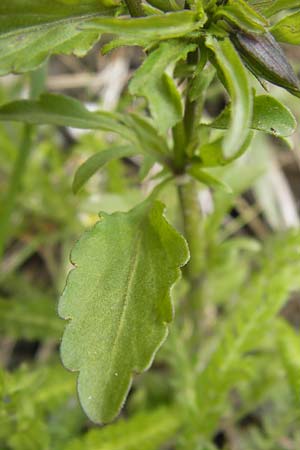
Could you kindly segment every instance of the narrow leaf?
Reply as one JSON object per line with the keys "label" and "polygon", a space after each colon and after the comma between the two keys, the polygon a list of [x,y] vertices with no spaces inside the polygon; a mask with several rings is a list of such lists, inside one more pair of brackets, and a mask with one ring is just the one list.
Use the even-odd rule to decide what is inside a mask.
{"label": "narrow leaf", "polygon": [[101,129],[105,131],[115,132],[128,137],[130,132],[118,122],[116,115],[106,112],[91,112],[87,110],[81,102],[70,97],[53,94],[43,94],[38,101],[26,100],[15,101],[4,105],[0,107],[0,121],[18,121],[37,125],[48,124],[62,126],[66,126],[83,129]]}
{"label": "narrow leaf", "polygon": [[133,37],[138,36],[139,39],[146,39],[149,41],[156,41],[174,38],[186,35],[186,34],[195,30],[203,25],[205,19],[200,20],[196,13],[192,11],[182,11],[140,18],[105,18],[90,20],[89,22],[82,25],[82,29],[104,33],[111,33],[116,34],[121,37]]}
{"label": "narrow leaf", "polygon": [[257,33],[261,33],[265,31],[265,28],[268,24],[267,20],[250,6],[246,1],[242,0],[229,0],[224,7],[220,7],[218,8],[214,17],[217,19],[220,18],[224,18],[235,25],[240,29],[244,29],[246,31]]}
{"label": "narrow leaf", "polygon": [[75,174],[73,183],[72,188],[74,193],[77,193],[84,184],[102,167],[107,163],[112,160],[124,157],[131,156],[138,152],[131,146],[113,146],[108,149],[100,152],[93,155],[84,162],[77,170]]}
{"label": "narrow leaf", "polygon": [[201,164],[194,163],[191,166],[187,171],[191,176],[201,183],[208,186],[213,188],[220,189],[228,193],[231,193],[232,191],[231,187],[218,178],[217,178],[213,175],[202,168]]}
{"label": "narrow leaf", "polygon": [[238,150],[245,142],[247,138],[252,115],[252,95],[246,71],[234,47],[228,38],[220,40],[208,35],[206,42],[207,47],[214,53],[218,65],[225,79],[232,103],[230,126],[223,142],[223,153],[225,158],[229,158],[235,155]]}
{"label": "narrow leaf", "polygon": [[163,204],[155,202],[146,201],[127,213],[103,214],[93,229],[83,235],[72,251],[72,262],[76,267],[69,275],[66,287],[60,301],[59,310],[61,317],[70,321],[66,327],[61,347],[61,354],[64,365],[71,370],[80,371],[78,379],[78,392],[83,407],[89,417],[96,422],[109,422],[118,414],[130,387],[133,372],[142,372],[150,366],[155,353],[167,336],[167,323],[172,319],[173,313],[169,290],[179,276],[179,267],[187,262],[188,252],[185,240],[168,224],[163,215]]}

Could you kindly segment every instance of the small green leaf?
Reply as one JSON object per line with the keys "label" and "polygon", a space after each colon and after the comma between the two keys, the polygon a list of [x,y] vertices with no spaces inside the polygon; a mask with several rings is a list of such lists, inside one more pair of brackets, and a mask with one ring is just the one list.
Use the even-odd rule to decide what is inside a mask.
{"label": "small green leaf", "polygon": [[199,157],[194,158],[195,163],[199,163],[203,167],[215,167],[227,165],[240,156],[246,151],[251,143],[253,136],[253,132],[248,132],[247,138],[243,144],[238,150],[234,156],[230,158],[224,158],[223,153],[223,138],[220,138],[210,143],[202,145],[198,151]]}
{"label": "small green leaf", "polygon": [[197,47],[194,45],[187,45],[183,42],[176,40],[160,44],[159,48],[150,54],[140,68],[136,72],[128,87],[132,95],[138,95],[146,97],[149,103],[150,110],[159,131],[163,134],[171,127],[175,125],[182,117],[182,103],[180,95],[173,80],[164,73],[167,68],[171,63],[174,64],[179,60],[185,58],[188,53]]}
{"label": "small green leaf", "polygon": [[111,2],[94,0],[74,1],[70,4],[59,0],[28,0],[24,3],[24,0],[1,0],[0,5],[0,75],[12,72],[25,72],[33,69],[40,65],[50,54],[68,54],[72,53],[82,57],[94,44],[100,37],[98,32],[88,32],[80,30],[79,25],[92,17],[96,17],[114,13],[114,9],[111,9]]}
{"label": "small green leaf", "polygon": [[231,23],[232,23],[240,29],[251,32],[257,33],[261,33],[265,31],[265,28],[268,24],[267,20],[250,6],[246,1],[242,0],[228,0],[225,6],[218,8],[214,16],[215,19],[221,18],[221,19],[225,18]]}
{"label": "small green leaf", "polygon": [[246,141],[249,133],[249,127],[251,122],[252,112],[252,95],[246,71],[234,47],[228,38],[224,38],[223,40],[219,40],[210,35],[206,40],[206,45],[213,53],[224,78],[232,101],[230,126],[222,144],[224,158],[231,158],[236,154]]}
{"label": "small green leaf", "polygon": [[[261,95],[254,98],[253,114],[251,128],[256,130],[266,132],[281,137],[289,136],[295,132],[297,124],[295,117],[289,109],[276,99],[269,95]],[[228,128],[230,121],[230,111],[231,107],[229,103],[219,116],[208,126],[218,129],[224,129]]]}
{"label": "small green leaf", "polygon": [[300,11],[298,11],[293,14],[286,16],[274,25],[270,30],[273,35],[277,41],[290,44],[296,45],[300,45]]}
{"label": "small green leaf", "polygon": [[198,181],[208,186],[213,188],[220,189],[228,193],[231,193],[232,191],[231,187],[227,184],[210,173],[204,170],[203,169],[201,164],[193,163],[187,170],[188,173],[194,178]]}
{"label": "small green leaf", "polygon": [[108,149],[100,152],[93,155],[84,162],[77,170],[75,174],[73,183],[72,188],[74,193],[77,193],[84,184],[102,167],[107,163],[112,160],[121,158],[131,156],[138,152],[131,146],[113,146]]}
{"label": "small green leaf", "polygon": [[136,135],[137,144],[142,151],[147,154],[164,164],[167,157],[170,153],[166,140],[162,136],[158,135],[157,131],[154,127],[149,119],[140,115],[132,113],[122,117],[122,122]]}
{"label": "small green leaf", "polygon": [[199,28],[204,24],[205,18],[200,19],[196,13],[192,11],[180,11],[165,14],[139,18],[108,18],[94,19],[82,25],[83,29],[97,32],[115,34],[121,37],[135,38],[137,35],[139,39],[147,39],[149,42],[180,37]]}
{"label": "small green leaf", "polygon": [[69,275],[66,287],[59,303],[59,315],[69,321],[64,334],[61,347],[61,354],[64,365],[71,370],[80,371],[78,379],[78,392],[83,407],[89,417],[96,422],[107,422],[113,420],[119,411],[129,390],[134,372],[143,372],[151,365],[154,355],[167,336],[167,323],[172,320],[173,312],[170,295],[170,289],[179,276],[179,268],[187,262],[188,252],[186,242],[165,219],[163,215],[163,205],[159,202],[146,201],[127,213],[101,214],[101,220],[92,229],[83,235],[72,251],[72,262],[76,267]]}

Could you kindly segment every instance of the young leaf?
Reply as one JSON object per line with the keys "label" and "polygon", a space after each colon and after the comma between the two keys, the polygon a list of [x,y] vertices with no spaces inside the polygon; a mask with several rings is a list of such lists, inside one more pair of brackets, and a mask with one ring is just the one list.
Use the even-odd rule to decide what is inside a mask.
{"label": "young leaf", "polygon": [[[290,136],[296,129],[297,123],[295,117],[289,109],[275,98],[269,95],[259,95],[254,98],[253,113],[252,122],[249,128],[283,137]],[[222,112],[209,126],[213,128],[222,129],[228,128],[230,121],[230,111],[231,107],[229,103]]]}
{"label": "young leaf", "polygon": [[235,155],[231,158],[224,158],[223,153],[223,138],[220,138],[210,143],[205,144],[199,148],[198,152],[199,154],[199,158],[197,157],[194,158],[194,162],[204,167],[215,167],[229,164],[234,160],[243,154],[248,148],[251,143],[253,136],[253,132],[248,132],[247,138],[242,146],[238,150]]}
{"label": "young leaf", "polygon": [[83,22],[92,18],[115,13],[111,6],[113,2],[107,1],[88,0],[84,2],[74,1],[70,4],[57,0],[27,0],[24,4],[24,0],[2,0],[0,4],[0,75],[12,72],[24,72],[36,68],[51,54],[63,53],[68,54],[73,53],[79,56],[83,56],[99,38],[99,33],[82,31],[79,27]]}
{"label": "young leaf", "polygon": [[231,194],[232,190],[229,185],[225,183],[221,180],[217,178],[213,175],[209,173],[202,168],[201,164],[193,163],[191,167],[187,169],[187,172],[194,178],[198,181],[208,186],[213,188],[220,189],[227,192]]}
{"label": "young leaf", "polygon": [[82,25],[82,29],[104,33],[112,33],[124,38],[134,38],[138,35],[138,39],[143,39],[156,42],[160,40],[175,38],[182,36],[199,28],[204,24],[205,18],[200,19],[194,11],[180,11],[166,14],[137,18],[105,18],[90,20],[89,22]]}
{"label": "young leaf", "polygon": [[171,63],[175,64],[179,59],[184,59],[189,52],[195,49],[195,45],[187,45],[183,42],[175,40],[160,44],[159,48],[150,54],[140,68],[136,72],[129,86],[129,89],[132,95],[138,95],[146,97],[149,103],[150,110],[155,121],[157,127],[163,135],[171,127],[175,125],[182,117],[182,104],[181,99],[173,80],[164,73],[167,68]]}
{"label": "young leaf", "polygon": [[113,146],[108,149],[100,152],[93,155],[80,166],[77,170],[75,174],[73,183],[72,188],[74,193],[77,193],[84,184],[102,167],[107,163],[112,160],[124,157],[132,156],[138,152],[131,146]]}
{"label": "young leaf", "polygon": [[71,370],[80,371],[78,379],[78,392],[83,407],[89,417],[96,422],[109,422],[118,414],[130,387],[133,372],[142,372],[150,366],[155,353],[167,336],[167,324],[172,318],[173,314],[169,290],[179,276],[179,267],[187,262],[188,252],[185,240],[168,223],[163,216],[163,204],[156,202],[146,201],[127,213],[117,213],[110,215],[102,215],[101,221],[96,224],[92,230],[84,234],[72,251],[72,261],[76,267],[70,274],[59,305],[59,315],[70,321],[66,328],[61,347],[61,354],[64,365]]}
{"label": "young leaf", "polygon": [[28,100],[22,100],[11,102],[0,107],[0,121],[18,121],[30,124],[40,125],[47,124],[85,129],[100,129],[106,131],[115,132],[129,139],[134,139],[132,133],[118,121],[118,117],[112,113],[102,111],[96,112],[89,112],[82,103],[77,100],[70,97],[54,94],[42,94],[38,101]]}
{"label": "young leaf", "polygon": [[244,29],[246,31],[257,33],[261,33],[265,31],[265,28],[268,24],[266,19],[257,12],[244,0],[229,0],[224,6],[218,8],[214,16],[215,19],[224,18],[236,26],[240,29]]}
{"label": "young leaf", "polygon": [[300,11],[298,11],[293,14],[285,16],[271,28],[271,32],[277,41],[290,44],[296,45],[300,45]]}
{"label": "young leaf", "polygon": [[229,158],[233,157],[238,151],[241,146],[245,143],[249,133],[249,127],[251,123],[252,113],[252,95],[246,71],[234,47],[228,37],[221,41],[212,36],[208,36],[206,40],[206,45],[213,53],[217,61],[217,63],[225,79],[226,83],[232,102],[231,117],[230,126],[222,144],[224,157]]}

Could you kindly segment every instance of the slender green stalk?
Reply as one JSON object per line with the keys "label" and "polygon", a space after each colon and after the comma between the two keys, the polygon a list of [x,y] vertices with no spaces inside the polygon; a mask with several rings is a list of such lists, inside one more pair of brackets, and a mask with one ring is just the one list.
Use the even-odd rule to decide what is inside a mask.
{"label": "slender green stalk", "polygon": [[133,17],[139,17],[144,16],[144,12],[142,7],[141,0],[125,0],[127,6],[130,14]]}
{"label": "slender green stalk", "polygon": [[191,257],[186,269],[186,273],[191,285],[194,286],[198,283],[204,264],[204,248],[203,236],[204,232],[203,228],[204,226],[199,205],[198,192],[196,184],[198,182],[191,180],[184,184],[178,186],[178,192],[182,213],[183,219],[184,233],[189,245]]}
{"label": "slender green stalk", "polygon": [[[23,134],[16,159],[10,179],[8,189],[5,197],[3,203],[0,216],[0,261],[2,260],[5,249],[5,247],[9,234],[12,213],[15,207],[17,197],[21,187],[23,178],[29,158],[32,144],[32,126],[28,125],[24,125]],[[43,89],[45,77],[45,68],[43,67],[30,75],[30,97],[36,99]]]}

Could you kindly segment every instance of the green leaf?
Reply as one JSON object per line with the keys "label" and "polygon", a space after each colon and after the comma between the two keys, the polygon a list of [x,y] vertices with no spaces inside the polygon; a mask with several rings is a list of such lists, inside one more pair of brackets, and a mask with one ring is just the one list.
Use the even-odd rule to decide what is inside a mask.
{"label": "green leaf", "polygon": [[267,6],[263,10],[263,14],[268,17],[269,17],[283,10],[291,9],[300,7],[300,1],[298,0],[277,0],[273,1],[269,1]]}
{"label": "green leaf", "polygon": [[36,68],[51,54],[68,54],[73,53],[79,56],[83,56],[99,38],[99,32],[88,32],[80,30],[80,25],[91,18],[113,13],[112,7],[105,7],[109,2],[94,0],[85,0],[84,2],[74,1],[70,4],[61,0],[26,0],[2,0],[0,4],[0,75],[12,72],[24,72]]}
{"label": "green leaf", "polygon": [[[283,137],[289,136],[295,132],[297,125],[296,119],[289,109],[275,98],[269,95],[259,95],[254,98],[253,113],[252,122],[250,128],[256,130],[272,134],[276,136]],[[230,121],[231,107],[229,103],[222,112],[209,126],[213,128],[222,129],[228,128]]]}
{"label": "green leaf", "polygon": [[204,170],[203,169],[201,164],[195,162],[195,163],[190,166],[187,170],[188,173],[194,178],[198,181],[208,186],[213,188],[220,189],[228,193],[231,193],[232,191],[231,187],[227,184],[210,173]]}
{"label": "green leaf", "polygon": [[278,318],[277,325],[278,346],[280,355],[285,369],[287,379],[290,386],[293,397],[294,399],[295,405],[299,410],[300,404],[300,337],[298,332],[288,323],[282,319]]}
{"label": "green leaf", "polygon": [[242,155],[248,148],[253,138],[253,132],[249,132],[247,138],[242,146],[238,150],[236,154],[231,158],[224,158],[223,153],[223,138],[216,139],[216,140],[210,143],[205,144],[199,148],[198,153],[200,157],[194,157],[193,159],[195,163],[199,163],[203,167],[214,167],[223,166],[229,164],[234,160]]}
{"label": "green leaf", "polygon": [[293,14],[286,16],[274,25],[270,30],[273,35],[277,41],[290,44],[296,45],[300,45],[300,11],[298,11]]}
{"label": "green leaf", "polygon": [[111,132],[115,132],[127,138],[132,138],[132,133],[118,121],[117,116],[112,113],[106,112],[91,112],[87,110],[81,102],[70,97],[53,94],[42,94],[38,101],[26,100],[22,100],[11,102],[0,107],[0,121],[18,121],[30,124],[38,125],[47,124],[61,126],[65,126],[83,129],[99,129]]}
{"label": "green leaf", "polygon": [[195,12],[191,11],[182,11],[140,18],[105,18],[91,20],[81,26],[84,29],[96,32],[117,34],[118,36],[122,37],[143,39],[149,42],[155,42],[162,40],[180,37],[199,28],[204,24],[205,18],[199,18]]}
{"label": "green leaf", "polygon": [[157,160],[164,164],[167,156],[170,156],[170,152],[166,140],[162,136],[158,135],[157,131],[154,127],[149,119],[140,115],[132,113],[122,117],[122,122],[135,134],[138,144],[139,148],[145,153],[151,156]]}
{"label": "green leaf", "polygon": [[83,437],[75,439],[66,446],[65,450],[132,450],[156,450],[170,438],[175,434],[180,425],[181,418],[179,417],[178,412],[170,408],[160,408],[155,410],[147,411],[136,414],[126,420],[122,419],[113,424],[108,427],[100,428],[95,428],[87,432]]}
{"label": "green leaf", "polygon": [[268,24],[267,20],[254,9],[247,3],[243,0],[228,0],[225,6],[218,8],[214,16],[215,19],[224,18],[235,25],[240,29],[244,29],[246,31],[257,33],[261,33],[265,31],[265,28]]}
{"label": "green leaf", "polygon": [[232,102],[230,126],[222,144],[224,158],[231,158],[236,154],[246,141],[249,133],[249,127],[251,123],[252,113],[252,95],[246,71],[234,47],[228,37],[220,41],[212,36],[208,36],[206,40],[207,47],[213,52],[226,83]]}
{"label": "green leaf", "polygon": [[167,323],[172,320],[173,313],[169,290],[179,276],[179,267],[187,262],[188,252],[185,240],[168,224],[163,215],[163,204],[156,202],[146,201],[127,213],[104,214],[92,230],[84,234],[72,251],[72,261],[76,267],[70,274],[59,305],[59,315],[70,322],[66,327],[61,347],[61,354],[64,365],[71,370],[80,371],[78,379],[78,392],[83,407],[89,417],[96,422],[109,422],[118,414],[130,387],[133,372],[142,372],[150,366],[155,353],[167,336]]}
{"label": "green leaf", "polygon": [[138,152],[131,146],[112,146],[108,149],[100,152],[93,155],[84,162],[77,170],[75,174],[73,183],[72,188],[74,193],[77,193],[84,184],[102,167],[107,163],[112,160],[124,157],[131,156]]}
{"label": "green leaf", "polygon": [[171,127],[175,125],[182,117],[183,111],[181,97],[172,79],[164,73],[167,68],[170,64],[174,64],[179,60],[185,58],[188,53],[197,47],[194,45],[187,45],[183,42],[176,40],[160,44],[159,48],[150,54],[142,65],[136,72],[128,87],[132,95],[137,95],[146,97],[149,104],[150,110],[159,131],[163,134]]}

